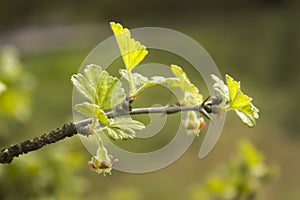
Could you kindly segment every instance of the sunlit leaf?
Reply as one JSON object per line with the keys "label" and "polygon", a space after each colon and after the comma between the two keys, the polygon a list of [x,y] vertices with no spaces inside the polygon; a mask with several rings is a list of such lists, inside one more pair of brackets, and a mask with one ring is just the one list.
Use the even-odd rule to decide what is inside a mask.
{"label": "sunlit leaf", "polygon": [[192,84],[186,74],[179,66],[175,65],[171,65],[171,69],[174,74],[178,79],[174,79],[173,83],[171,78],[171,86],[175,87],[179,87],[182,88],[183,91],[193,93],[198,93],[198,90],[196,86]]}
{"label": "sunlit leaf", "polygon": [[103,71],[100,77],[97,87],[97,103],[102,109],[106,109],[114,107],[124,101],[125,97],[125,93],[121,83],[118,79],[118,78],[110,76],[106,71]]}
{"label": "sunlit leaf", "polygon": [[[161,76],[154,76],[149,79],[146,77],[138,73],[132,73],[131,75],[133,80],[134,86],[135,84],[135,89],[131,95],[137,96],[139,94],[146,89],[152,86],[154,86],[166,82],[166,78]],[[129,81],[128,73],[129,72],[123,69],[120,69],[119,72],[125,79]]]}
{"label": "sunlit leaf", "polygon": [[168,84],[172,87],[180,87],[184,93],[184,103],[193,104],[201,104],[203,100],[203,98],[201,94],[199,94],[199,91],[197,87],[193,84],[191,82],[184,71],[178,66],[176,65],[171,65],[171,69],[174,74],[177,78],[168,78],[167,80]]}
{"label": "sunlit leaf", "polygon": [[98,80],[96,80],[88,75],[89,74],[93,74],[90,72],[95,71],[99,71],[96,69],[100,69],[100,72],[94,74],[99,74],[99,77],[102,71],[101,66],[97,67],[93,65],[88,65],[84,70],[84,75],[79,73],[71,77],[71,80],[73,84],[79,92],[83,95],[89,100],[93,103],[96,103],[96,85],[98,84]]}
{"label": "sunlit leaf", "polygon": [[78,74],[72,76],[71,80],[78,91],[82,94],[89,100],[93,103],[97,105],[102,109],[108,109],[113,107],[121,103],[125,98],[125,93],[121,83],[118,78],[110,76],[107,71],[103,71],[101,67],[97,65],[88,65],[84,70],[84,74]]}
{"label": "sunlit leaf", "polygon": [[254,127],[256,125],[256,121],[255,120],[259,118],[258,114],[259,110],[251,103],[252,99],[252,98],[244,94],[243,93],[240,89],[240,82],[235,81],[233,78],[228,75],[226,75],[226,79],[228,87],[230,101],[229,102],[228,108],[234,109],[242,121],[250,127]]}
{"label": "sunlit leaf", "polygon": [[228,75],[226,75],[226,79],[227,85],[225,85],[223,81],[213,74],[212,77],[216,82],[213,87],[219,94],[225,98],[228,102],[225,108],[225,109],[229,110],[230,109],[234,110],[242,121],[244,123],[250,127],[254,127],[256,125],[256,121],[259,117],[258,112],[260,111],[251,103],[252,99],[252,98],[246,95],[241,91],[240,86],[240,82],[235,81],[233,78]]}
{"label": "sunlit leaf", "polygon": [[122,24],[111,22],[110,24],[115,36],[122,55],[123,60],[125,64],[127,70],[130,71],[140,63],[148,53],[145,46],[140,44],[140,42],[134,40],[131,36],[130,32],[127,28],[123,28]]}
{"label": "sunlit leaf", "polygon": [[93,117],[91,118],[97,119],[102,123],[105,125],[109,124],[109,120],[106,115],[104,111],[102,110],[101,109],[98,105],[89,103],[87,102],[83,102],[85,103],[75,105],[75,109],[79,112],[88,117]]}
{"label": "sunlit leaf", "polygon": [[109,119],[110,121],[109,125],[108,125],[101,130],[108,135],[110,137],[115,140],[118,139],[131,139],[135,137],[135,132],[139,130],[143,130],[145,128],[144,124],[138,121],[134,120],[129,117],[119,117],[115,118]]}

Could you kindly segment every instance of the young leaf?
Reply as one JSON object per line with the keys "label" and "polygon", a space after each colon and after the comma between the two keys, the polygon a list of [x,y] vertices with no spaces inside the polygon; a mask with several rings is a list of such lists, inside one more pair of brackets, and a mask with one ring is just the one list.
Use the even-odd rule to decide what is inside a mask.
{"label": "young leaf", "polygon": [[[93,74],[96,75],[100,75],[102,71],[101,66],[97,67],[93,65],[88,65],[84,70],[84,75],[79,73],[80,74],[73,75],[71,78],[71,80],[73,84],[79,92],[83,95],[89,100],[93,103],[96,103],[96,86],[98,82],[98,79],[90,76]],[[99,71],[100,69],[100,73]]]}
{"label": "young leaf", "polygon": [[185,72],[178,66],[176,65],[171,65],[171,69],[174,74],[178,79],[175,79],[178,81],[174,81],[172,86],[177,87],[181,87],[183,91],[193,93],[197,93],[198,91],[197,87],[191,83]]}
{"label": "young leaf", "polygon": [[218,77],[216,75],[212,74],[211,77],[215,82],[213,86],[213,87],[221,96],[225,98],[225,100],[229,101],[229,95],[228,88],[226,84],[224,84],[223,80],[222,80]]}
{"label": "young leaf", "polygon": [[254,127],[256,125],[256,121],[259,117],[258,112],[260,111],[251,103],[252,99],[252,98],[246,95],[241,91],[240,86],[240,82],[235,81],[233,78],[228,75],[226,75],[226,79],[227,85],[223,84],[225,83],[213,74],[212,77],[216,82],[213,87],[218,92],[228,101],[227,106],[226,104],[225,109],[229,110],[230,109],[234,110],[242,121],[244,123],[248,126],[250,127]]}
{"label": "young leaf", "polygon": [[119,104],[123,102],[126,96],[123,88],[121,83],[118,79],[118,78],[110,76],[106,71],[103,71],[99,79],[97,87],[97,103],[102,109],[106,109],[114,107]]}
{"label": "young leaf", "polygon": [[134,120],[128,117],[117,117],[119,118],[115,118],[109,119],[110,123],[105,127],[101,129],[101,130],[114,140],[119,139],[131,139],[135,137],[135,131],[140,130],[142,130],[146,127],[141,122]]}
{"label": "young leaf", "polygon": [[[166,80],[166,78],[161,76],[155,76],[150,78],[150,80],[146,77],[138,73],[132,73],[131,75],[135,86],[135,90],[133,91],[131,95],[136,96],[149,87],[164,83]],[[120,69],[119,72],[125,79],[129,81],[128,71],[124,70],[125,69]]]}
{"label": "young leaf", "polygon": [[131,36],[130,32],[127,28],[123,28],[122,24],[111,22],[110,24],[115,36],[122,55],[123,60],[125,64],[127,70],[130,71],[140,63],[148,53],[145,46],[140,44],[140,42],[134,40]]}
{"label": "young leaf", "polygon": [[234,109],[242,121],[250,127],[254,127],[256,125],[256,121],[255,120],[259,118],[258,114],[259,110],[251,103],[252,99],[252,98],[242,93],[240,89],[240,82],[235,81],[233,78],[228,75],[226,75],[226,79],[228,87],[230,100],[229,103],[228,108]]}
{"label": "young leaf", "polygon": [[121,103],[125,98],[125,94],[124,90],[120,81],[115,77],[110,76],[107,71],[103,71],[101,67],[97,65],[88,65],[84,70],[84,74],[78,74],[72,76],[71,80],[76,88],[81,93],[89,100],[94,104],[98,105],[102,109],[108,109],[113,107]]}
{"label": "young leaf", "polygon": [[138,95],[140,93],[144,90],[150,87],[157,85],[162,84],[166,82],[166,78],[161,76],[154,76],[152,77],[146,81],[144,82],[143,83],[139,88],[137,88],[134,94],[134,95]]}
{"label": "young leaf", "polygon": [[85,103],[75,105],[75,109],[79,112],[83,114],[88,117],[91,117],[98,120],[105,125],[109,124],[109,120],[106,115],[104,111],[100,109],[100,107],[98,105],[89,103],[87,102],[83,102]]}
{"label": "young leaf", "polygon": [[186,74],[179,66],[175,65],[171,65],[171,69],[174,74],[177,78],[168,78],[167,80],[168,84],[172,87],[180,87],[184,93],[184,100],[183,100],[186,105],[186,103],[193,104],[200,104],[203,102],[203,98],[202,95],[199,94],[199,91],[197,87],[193,84],[190,81]]}

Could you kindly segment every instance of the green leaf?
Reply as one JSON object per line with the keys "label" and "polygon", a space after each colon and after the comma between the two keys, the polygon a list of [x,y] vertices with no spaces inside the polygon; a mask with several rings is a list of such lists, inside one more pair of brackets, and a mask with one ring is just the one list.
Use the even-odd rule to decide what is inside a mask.
{"label": "green leaf", "polygon": [[125,98],[125,93],[121,83],[118,78],[110,76],[107,71],[103,71],[101,67],[97,65],[88,65],[84,70],[84,74],[78,74],[72,76],[71,80],[78,91],[94,104],[98,105],[102,109],[108,109],[113,107],[121,103]]}
{"label": "green leaf", "polygon": [[184,93],[184,104],[200,104],[203,102],[203,98],[202,95],[199,94],[199,91],[197,87],[193,84],[190,81],[186,74],[179,66],[175,65],[171,65],[171,69],[174,74],[177,78],[169,78],[166,80],[168,84],[172,87],[180,87]]}
{"label": "green leaf", "polygon": [[102,109],[106,109],[114,107],[119,104],[123,102],[126,96],[123,87],[122,89],[122,84],[118,79],[118,78],[110,76],[106,71],[103,71],[99,80],[97,87],[97,103]]}
{"label": "green leaf", "polygon": [[71,80],[73,84],[80,93],[82,94],[89,100],[93,103],[96,103],[96,89],[98,82],[99,77],[95,77],[98,76],[100,76],[102,72],[102,68],[99,66],[92,65],[88,65],[84,70],[84,74],[79,74],[81,73],[72,76],[71,79]]}
{"label": "green leaf", "polygon": [[140,44],[140,42],[134,40],[131,36],[130,32],[127,28],[123,28],[122,24],[111,22],[110,24],[111,28],[113,31],[115,36],[122,55],[123,60],[125,64],[127,70],[130,71],[140,63],[148,53],[145,46]]}
{"label": "green leaf", "polygon": [[101,109],[98,105],[89,103],[87,102],[83,102],[85,103],[75,105],[75,109],[79,112],[83,114],[88,117],[91,117],[98,120],[105,125],[109,124],[109,120],[106,115],[104,111],[102,110]]}
{"label": "green leaf", "polygon": [[216,82],[213,87],[214,87],[216,91],[220,93],[228,102],[225,108],[225,109],[229,110],[230,109],[234,110],[239,117],[242,121],[244,123],[248,126],[250,127],[254,127],[256,125],[256,121],[259,117],[258,112],[260,111],[251,103],[252,99],[252,98],[246,95],[241,91],[240,86],[240,82],[235,81],[233,78],[228,75],[226,75],[226,79],[227,85],[223,84],[225,83],[217,77],[213,75],[212,76],[212,77]]}
{"label": "green leaf", "polygon": [[135,137],[135,131],[139,130],[143,130],[145,128],[144,124],[138,121],[132,119],[128,117],[119,117],[115,118],[109,119],[110,123],[106,127],[102,128],[102,131],[108,135],[110,137],[115,140],[118,139],[131,139]]}
{"label": "green leaf", "polygon": [[[152,86],[158,85],[159,84],[163,84],[165,81],[166,83],[166,78],[161,76],[154,76],[149,79],[146,77],[138,73],[131,73],[132,77],[135,88],[131,95],[136,96],[146,89]],[[120,69],[119,72],[125,79],[129,81],[128,71],[124,70],[125,69]]]}
{"label": "green leaf", "polygon": [[176,79],[171,83],[173,87],[178,87],[182,88],[183,91],[193,93],[198,93],[198,90],[196,86],[192,84],[186,74],[179,66],[175,65],[171,65],[171,69],[174,74],[178,79]]}
{"label": "green leaf", "polygon": [[146,89],[153,86],[165,83],[166,82],[166,78],[161,76],[154,76],[152,77],[143,83],[141,87],[140,87],[135,91],[134,95],[137,95]]}
{"label": "green leaf", "polygon": [[258,114],[259,110],[251,103],[252,99],[252,98],[244,94],[243,93],[240,89],[240,82],[235,81],[233,78],[228,75],[226,75],[226,79],[228,87],[230,101],[228,107],[235,110],[238,115],[242,121],[250,127],[254,127],[256,125],[256,121],[255,120],[259,118]]}
{"label": "green leaf", "polygon": [[0,81],[0,96],[6,89],[6,85]]}

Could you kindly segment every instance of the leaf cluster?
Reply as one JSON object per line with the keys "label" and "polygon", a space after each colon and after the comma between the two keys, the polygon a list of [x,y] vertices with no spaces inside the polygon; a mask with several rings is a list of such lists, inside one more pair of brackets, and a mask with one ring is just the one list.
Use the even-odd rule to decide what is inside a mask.
{"label": "leaf cluster", "polygon": [[[110,25],[115,37],[125,65],[125,69],[119,69],[119,75],[129,82],[130,90],[127,95],[118,78],[112,76],[100,66],[92,64],[87,66],[83,72],[72,76],[71,80],[76,89],[86,98],[85,102],[75,105],[75,109],[80,113],[87,117],[92,119],[92,123],[88,125],[87,129],[90,135],[97,135],[100,144],[98,152],[107,152],[102,143],[101,138],[104,134],[114,140],[121,139],[134,139],[136,132],[145,128],[144,124],[136,120],[133,120],[129,115],[132,101],[136,100],[139,95],[148,88],[160,84],[175,88],[180,88],[183,94],[178,103],[180,105],[208,105],[208,103],[203,101],[203,97],[199,90],[190,80],[182,68],[174,64],[169,67],[175,77],[154,76],[149,78],[139,73],[134,72],[134,68],[142,61],[148,53],[147,48],[138,41],[132,38],[129,30],[118,23],[111,22]],[[234,110],[244,123],[251,127],[255,127],[255,120],[258,119],[258,110],[251,102],[252,99],[243,93],[240,89],[240,83],[236,81],[228,75],[226,75],[226,84],[216,76],[212,74],[212,77],[215,81],[214,87],[221,99],[220,103],[213,105],[219,110]],[[186,118],[183,122],[186,130],[189,135],[199,135],[200,131],[205,125],[204,118],[200,116],[201,111],[189,110],[187,114]],[[98,168],[103,165],[111,167],[113,166],[105,164],[110,160],[109,155],[105,153],[106,158],[95,156],[89,165],[100,172],[106,172]],[[108,117],[107,112],[117,111],[115,117]]]}
{"label": "leaf cluster", "polygon": [[235,155],[227,162],[208,176],[203,183],[194,190],[193,195],[194,199],[226,199],[230,200],[241,199],[257,199],[257,196],[261,187],[265,182],[270,180],[274,178],[277,174],[277,170],[275,166],[269,165],[265,163],[263,154],[256,149],[249,141],[242,141],[239,145],[238,149],[238,153]]}
{"label": "leaf cluster", "polygon": [[241,91],[240,86],[240,82],[234,80],[231,76],[227,75],[226,76],[226,81],[227,85],[215,75],[212,75],[212,77],[215,81],[214,88],[225,100],[225,104],[223,108],[226,110],[234,110],[239,117],[242,121],[244,123],[248,126],[250,127],[254,127],[256,125],[256,121],[259,117],[258,113],[259,111],[252,103],[252,98],[246,95]]}

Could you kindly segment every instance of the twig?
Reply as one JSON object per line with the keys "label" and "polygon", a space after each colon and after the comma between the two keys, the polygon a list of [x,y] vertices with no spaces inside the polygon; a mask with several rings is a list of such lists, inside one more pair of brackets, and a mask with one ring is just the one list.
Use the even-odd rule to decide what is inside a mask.
{"label": "twig", "polygon": [[[13,161],[14,157],[18,157],[20,155],[28,153],[28,152],[37,150],[48,144],[51,144],[62,140],[67,137],[71,137],[78,134],[77,128],[85,126],[91,123],[93,119],[88,119],[77,122],[66,124],[61,128],[58,128],[40,136],[35,137],[31,140],[25,140],[17,144],[14,144],[9,147],[1,149],[0,154],[0,163],[10,163]],[[158,107],[144,108],[137,108],[130,110],[126,112],[117,112],[111,111],[106,113],[108,118],[113,118],[126,115],[131,115],[153,113],[158,113],[171,114],[183,111],[188,111],[192,110],[197,111],[209,118],[209,110],[206,105],[202,104],[201,105],[177,106],[179,105],[173,106]]]}
{"label": "twig", "polygon": [[71,137],[77,133],[76,126],[72,123],[68,123],[70,124],[65,124],[62,128],[56,129],[49,132],[38,137],[35,137],[31,140],[25,140],[17,144],[14,144],[7,148],[3,148],[0,152],[0,163],[11,163],[14,158],[14,157],[18,157],[20,155],[28,153],[28,152],[37,150],[48,144],[54,143],[59,141],[62,140],[67,137]]}

